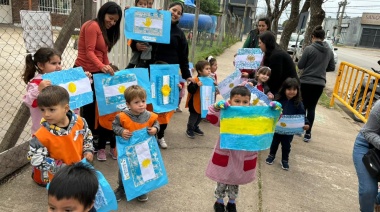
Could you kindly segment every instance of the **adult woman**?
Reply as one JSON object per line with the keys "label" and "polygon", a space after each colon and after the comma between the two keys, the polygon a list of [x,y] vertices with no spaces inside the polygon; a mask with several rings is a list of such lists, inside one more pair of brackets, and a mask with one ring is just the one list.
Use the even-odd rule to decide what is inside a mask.
{"label": "adult woman", "polygon": [[280,47],[276,42],[276,38],[274,34],[270,31],[265,31],[259,35],[259,46],[264,53],[262,64],[264,66],[268,66],[271,70],[271,75],[267,83],[269,87],[271,92],[275,95],[279,90],[283,82],[289,77],[296,78],[298,79],[294,63],[292,59],[288,53],[280,48]]}
{"label": "adult woman", "polygon": [[259,48],[258,41],[258,35],[268,30],[270,31],[271,29],[271,25],[270,21],[267,17],[263,17],[259,19],[258,23],[257,28],[250,31],[246,40],[243,45],[243,48]]}
{"label": "adult woman", "polygon": [[[119,5],[114,2],[107,2],[99,9],[97,17],[93,20],[88,21],[81,26],[78,45],[78,56],[75,62],[75,66],[79,66],[83,67],[84,71],[87,71],[93,74],[98,73],[108,73],[113,75],[114,71],[110,65],[107,54],[109,52],[119,39],[120,35],[120,23],[122,15],[122,11]],[[82,115],[86,120],[91,130],[95,135],[104,136],[103,128],[99,126],[99,132],[95,132],[95,127],[97,124],[95,109],[96,98],[94,93],[94,103],[86,105],[82,108]],[[98,160],[106,160],[105,148],[106,142],[106,138],[99,138],[98,148],[99,150],[97,155]]]}
{"label": "adult woman", "polygon": [[322,93],[326,83],[326,71],[334,71],[335,69],[334,58],[332,50],[328,46],[328,44],[324,43],[325,33],[321,26],[317,26],[313,31],[311,36],[312,44],[304,49],[302,56],[298,63],[298,68],[303,69],[302,73],[300,77],[301,87],[301,92],[304,106],[306,111],[307,117],[310,123],[310,128],[306,132],[304,136],[304,141],[309,142],[311,138],[311,131],[313,124],[315,116],[315,111],[318,100]]}
{"label": "adult woman", "polygon": [[359,199],[360,211],[365,212],[374,212],[374,207],[375,203],[377,204],[375,207],[380,208],[379,203],[380,197],[378,193],[378,184],[377,179],[371,176],[368,172],[365,166],[362,161],[363,156],[368,152],[369,148],[375,148],[380,149],[380,102],[377,102],[374,107],[371,111],[367,122],[362,128],[357,136],[353,149],[353,160],[355,168],[357,173],[358,181],[358,187]]}

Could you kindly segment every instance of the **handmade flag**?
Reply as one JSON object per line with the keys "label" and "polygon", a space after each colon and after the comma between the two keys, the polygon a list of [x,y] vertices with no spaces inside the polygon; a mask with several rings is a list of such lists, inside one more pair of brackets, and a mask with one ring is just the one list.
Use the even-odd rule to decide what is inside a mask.
{"label": "handmade flag", "polygon": [[200,90],[201,106],[201,117],[205,119],[208,112],[208,107],[213,104],[214,104],[215,100],[215,89],[214,80],[210,77],[199,77],[199,79],[202,83],[202,86],[200,86]]}
{"label": "handmade flag", "polygon": [[280,109],[276,110],[268,106],[231,106],[226,109],[221,110],[220,127],[220,148],[223,149],[239,150],[252,151],[259,151],[267,149],[270,147],[277,121],[281,113]]}
{"label": "handmade flag", "polygon": [[261,101],[267,105],[271,102],[266,94],[265,94],[261,91],[256,88],[256,86],[252,86],[248,84],[244,85],[249,89],[252,95],[251,96],[252,105],[261,105],[263,106],[260,101]]}
{"label": "handmade flag", "polygon": [[305,124],[305,116],[300,114],[296,114],[298,115],[282,115],[280,119],[277,123],[276,125],[275,132],[279,134],[290,135],[300,134],[303,133],[304,129],[303,128]]}
{"label": "handmade flag", "polygon": [[234,72],[228,76],[222,81],[218,84],[218,89],[224,100],[228,100],[230,96],[230,92],[232,89],[233,88],[241,83],[241,74],[240,70],[236,69],[235,72]]}
{"label": "handmade flag", "polygon": [[174,110],[178,107],[179,97],[179,86],[178,88],[179,80],[179,74],[178,76],[179,64],[170,65],[164,64],[159,65],[150,65],[150,75],[151,91],[151,95],[153,107],[153,112],[158,113],[168,112]]}
{"label": "handmade flag", "polygon": [[69,105],[71,109],[79,108],[85,105],[93,102],[93,94],[90,81],[83,71],[82,67],[78,67],[65,70],[57,71],[49,73],[42,75],[43,80],[50,80],[53,85],[58,85],[66,89],[70,96],[70,100]]}
{"label": "handmade flag", "polygon": [[140,130],[134,131],[132,137],[126,140],[119,136],[116,136],[116,141],[118,152],[118,162],[123,184],[127,199],[129,201],[141,195],[148,193],[165,185],[169,182],[159,148],[155,136],[149,135],[147,132],[147,127]]}
{"label": "handmade flag", "polygon": [[126,38],[129,39],[142,41],[149,42],[161,43],[170,44],[171,17],[171,13],[169,11],[152,9],[135,7],[131,7],[125,11],[125,21],[125,26],[124,30]]}
{"label": "handmade flag", "polygon": [[258,69],[258,67],[260,67],[261,62],[263,58],[263,54],[260,48],[241,48],[240,50],[239,48],[235,59],[235,67],[239,69]]}

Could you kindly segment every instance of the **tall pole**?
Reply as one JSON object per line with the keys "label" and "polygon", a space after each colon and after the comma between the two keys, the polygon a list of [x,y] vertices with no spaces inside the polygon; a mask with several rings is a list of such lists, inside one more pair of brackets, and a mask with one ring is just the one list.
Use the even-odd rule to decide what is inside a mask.
{"label": "tall pole", "polygon": [[195,62],[194,59],[195,51],[197,42],[198,28],[198,21],[199,17],[200,3],[201,0],[197,0],[196,2],[196,6],[194,22],[193,29],[193,34],[190,53],[190,60],[191,62]]}
{"label": "tall pole", "polygon": [[341,2],[342,10],[340,17],[339,16],[338,26],[337,39],[335,40],[335,44],[337,44],[338,43],[340,38],[341,38],[341,34],[342,26],[341,28],[344,13],[345,11],[345,7],[347,4],[347,0],[343,0],[345,1]]}
{"label": "tall pole", "polygon": [[242,23],[242,26],[241,27],[239,36],[240,40],[242,40],[243,32],[244,34],[245,22],[247,12],[248,4],[248,0],[246,0],[246,2],[244,12]]}
{"label": "tall pole", "polygon": [[[339,15],[341,7],[341,3],[342,2],[338,3],[338,7],[339,5],[337,15],[336,17],[336,20],[339,20]],[[338,27],[334,26],[333,31],[333,35],[332,35],[334,38],[334,43],[335,41],[335,36],[336,28]]]}

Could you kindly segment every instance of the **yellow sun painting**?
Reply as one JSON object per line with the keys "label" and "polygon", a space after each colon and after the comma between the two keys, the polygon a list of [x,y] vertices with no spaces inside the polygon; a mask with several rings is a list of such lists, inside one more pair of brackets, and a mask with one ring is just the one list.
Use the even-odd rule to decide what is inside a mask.
{"label": "yellow sun painting", "polygon": [[147,158],[143,160],[141,166],[142,164],[143,169],[144,168],[150,167],[149,166],[151,163],[151,159]]}
{"label": "yellow sun painting", "polygon": [[75,93],[77,89],[77,87],[75,83],[74,82],[70,82],[68,85],[68,91],[71,93]]}
{"label": "yellow sun painting", "polygon": [[118,87],[118,90],[122,95],[126,89],[127,88],[123,85],[122,85]]}
{"label": "yellow sun painting", "polygon": [[164,97],[165,95],[165,97],[169,96],[169,95],[171,91],[171,89],[169,85],[163,85],[161,89],[161,91]]}

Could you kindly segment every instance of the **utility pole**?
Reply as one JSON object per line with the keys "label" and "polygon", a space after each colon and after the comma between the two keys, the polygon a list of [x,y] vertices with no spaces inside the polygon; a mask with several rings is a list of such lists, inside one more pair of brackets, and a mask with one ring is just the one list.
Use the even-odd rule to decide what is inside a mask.
{"label": "utility pole", "polygon": [[246,2],[244,12],[242,23],[242,24],[239,35],[240,41],[242,40],[242,37],[244,33],[245,23],[246,16],[248,7],[248,0],[246,0]]}
{"label": "utility pole", "polygon": [[[336,20],[339,20],[339,15],[341,7],[341,2],[339,2],[338,5],[339,6],[338,8],[337,17],[336,15]],[[338,26],[334,25],[333,30],[333,34],[332,35],[334,39],[334,43],[335,41],[335,34],[337,27]]]}
{"label": "utility pole", "polygon": [[197,61],[194,61],[195,51],[197,43],[198,27],[199,14],[200,6],[200,1],[202,0],[197,0],[196,2],[196,6],[194,22],[193,27],[193,35],[191,43],[190,56],[190,61],[195,63]]}
{"label": "utility pole", "polygon": [[335,44],[337,44],[338,43],[340,38],[341,38],[341,34],[342,26],[341,28],[344,12],[345,12],[345,8],[347,4],[347,0],[343,0],[345,1],[339,3],[339,7],[340,6],[342,7],[342,11],[339,18],[338,25],[337,39],[335,39]]}

